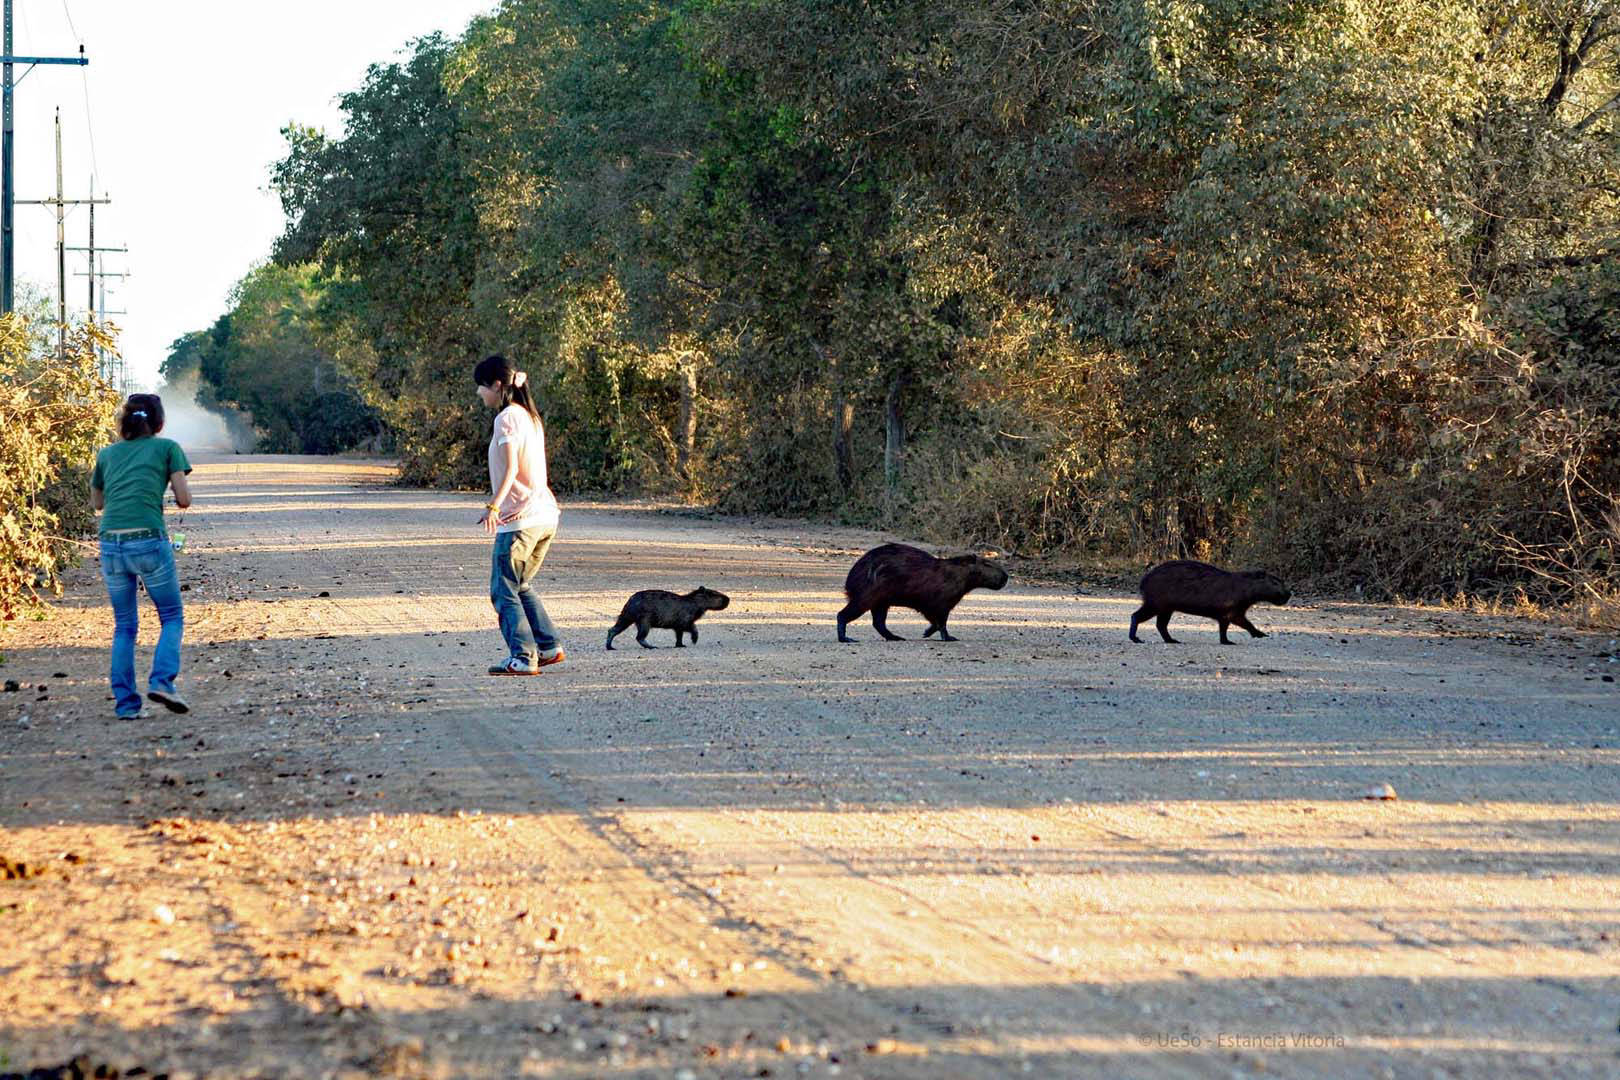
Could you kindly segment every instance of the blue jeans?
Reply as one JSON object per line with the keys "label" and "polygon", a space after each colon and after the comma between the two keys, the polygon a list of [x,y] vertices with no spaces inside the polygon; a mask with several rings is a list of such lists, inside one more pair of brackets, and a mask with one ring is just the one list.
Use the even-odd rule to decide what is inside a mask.
{"label": "blue jeans", "polygon": [[120,716],[137,714],[143,702],[136,683],[134,656],[139,617],[137,579],[142,581],[157,610],[161,628],[149,678],[149,690],[173,694],[180,666],[183,625],[183,607],[171,541],[162,537],[123,541],[111,536],[100,538],[100,565],[113,609],[115,624],[109,679],[116,700],[115,711]]}
{"label": "blue jeans", "polygon": [[554,536],[553,532],[541,529],[529,529],[497,534],[494,542],[490,594],[510,656],[531,667],[541,656],[550,656],[558,649],[555,628],[538,595],[529,584],[541,566]]}

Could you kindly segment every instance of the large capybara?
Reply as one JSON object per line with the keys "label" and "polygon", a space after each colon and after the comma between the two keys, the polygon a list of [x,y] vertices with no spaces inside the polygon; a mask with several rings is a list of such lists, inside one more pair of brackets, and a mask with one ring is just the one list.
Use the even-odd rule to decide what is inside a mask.
{"label": "large capybara", "polygon": [[1246,613],[1251,604],[1262,601],[1284,605],[1290,598],[1290,591],[1277,577],[1263,570],[1228,572],[1200,561],[1177,560],[1164,563],[1150,570],[1141,580],[1139,588],[1144,603],[1131,617],[1129,639],[1140,643],[1137,626],[1148,617],[1155,617],[1158,631],[1165,642],[1178,643],[1169,635],[1167,627],[1172,614],[1178,612],[1215,619],[1219,623],[1220,641],[1229,645],[1228,626],[1235,624],[1257,638],[1268,636],[1249,623]]}
{"label": "large capybara", "polygon": [[904,640],[887,629],[886,619],[891,606],[918,610],[929,622],[924,638],[937,633],[941,641],[956,641],[945,626],[950,613],[968,591],[975,588],[1001,589],[1009,579],[1006,570],[995,563],[974,554],[941,560],[917,548],[900,544],[887,544],[868,551],[851,568],[844,586],[849,602],[837,615],[838,641],[852,642],[845,632],[848,624],[870,609],[875,630],[886,640]]}
{"label": "large capybara", "polygon": [[695,623],[706,611],[725,609],[729,604],[729,596],[714,590],[700,587],[682,596],[662,590],[646,590],[635,593],[628,600],[607,636],[606,649],[612,650],[614,637],[632,624],[637,625],[636,642],[646,648],[656,648],[645,641],[651,628],[674,630],[676,647],[684,647],[683,635],[689,634],[694,644],[699,640]]}

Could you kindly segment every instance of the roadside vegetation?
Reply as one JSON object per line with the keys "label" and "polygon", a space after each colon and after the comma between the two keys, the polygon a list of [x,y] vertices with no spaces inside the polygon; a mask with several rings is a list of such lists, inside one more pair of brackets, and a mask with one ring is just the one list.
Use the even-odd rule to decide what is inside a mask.
{"label": "roadside vegetation", "polygon": [[330,454],[381,442],[382,428],[377,412],[364,403],[352,377],[337,362],[316,319],[323,290],[312,267],[266,264],[255,268],[232,290],[229,309],[209,329],[190,333],[175,341],[159,372],[168,386],[196,386],[196,402],[209,410],[241,418],[252,431],[252,449],[269,453]]}
{"label": "roadside vegetation", "polygon": [[[495,350],[520,358],[541,389],[559,488],[680,493],[731,510],[819,514],[887,524],[944,542],[1137,562],[1177,555],[1266,565],[1282,575],[1373,597],[1521,599],[1615,620],[1620,551],[1620,5],[1589,0],[1390,0],[879,3],[811,0],[508,0],[457,38],[420,40],[344,97],[342,133],[291,127],[273,179],[288,218],[271,263],[250,275],[222,326],[178,342],[171,365],[194,365],[217,399],[288,420],[260,433],[267,450],[391,441],[408,484],[472,485],[483,468],[482,424],[467,376],[472,361]],[[311,401],[311,391],[353,395],[301,414],[271,401]]]}
{"label": "roadside vegetation", "polygon": [[39,334],[39,324],[23,313],[0,316],[0,622],[9,622],[36,608],[41,597],[61,593],[57,573],[76,557],[79,539],[94,532],[95,516],[88,503],[89,477],[96,450],[106,442],[118,398],[98,373],[96,349],[113,343],[95,327],[81,328],[69,335],[66,359],[58,359],[54,331],[48,339]]}

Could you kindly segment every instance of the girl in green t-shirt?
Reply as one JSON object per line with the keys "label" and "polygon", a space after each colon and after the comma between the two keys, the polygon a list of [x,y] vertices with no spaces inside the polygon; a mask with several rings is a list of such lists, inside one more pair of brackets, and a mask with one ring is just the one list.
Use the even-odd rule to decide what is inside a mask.
{"label": "girl in green t-shirt", "polygon": [[131,394],[119,413],[118,424],[122,440],[99,451],[92,476],[91,504],[102,513],[99,526],[100,564],[114,613],[115,626],[110,671],[117,717],[129,720],[143,715],[133,666],[138,622],[137,580],[144,584],[157,609],[161,628],[149,678],[147,698],[179,714],[190,710],[174,686],[180,670],[183,610],[172,545],[163,524],[163,500],[166,489],[172,486],[177,506],[184,509],[192,503],[186,476],[192,469],[181,447],[171,440],[157,437],[165,422],[161,398],[153,394]]}

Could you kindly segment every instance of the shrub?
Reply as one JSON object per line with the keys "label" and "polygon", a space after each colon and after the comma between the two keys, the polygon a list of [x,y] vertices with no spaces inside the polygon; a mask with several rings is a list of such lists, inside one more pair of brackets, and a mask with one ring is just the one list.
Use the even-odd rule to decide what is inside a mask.
{"label": "shrub", "polygon": [[16,314],[0,317],[0,619],[11,620],[38,602],[42,590],[60,594],[58,573],[76,554],[76,539],[94,530],[94,515],[88,504],[88,476],[96,450],[109,438],[118,396],[98,373],[96,347],[112,348],[112,341],[96,328],[82,328],[71,334],[65,359],[38,350],[29,321]]}

